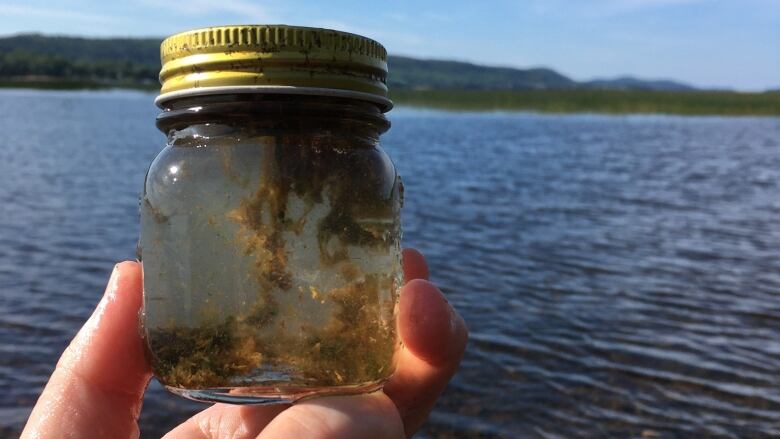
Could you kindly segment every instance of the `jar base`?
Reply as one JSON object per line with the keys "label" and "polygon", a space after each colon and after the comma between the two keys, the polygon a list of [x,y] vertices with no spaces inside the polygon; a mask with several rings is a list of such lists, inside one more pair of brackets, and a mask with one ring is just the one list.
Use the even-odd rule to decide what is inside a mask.
{"label": "jar base", "polygon": [[171,393],[196,401],[214,403],[224,403],[240,405],[261,405],[288,404],[315,397],[369,393],[381,389],[387,380],[383,380],[355,385],[323,387],[275,387],[271,386],[255,387],[249,387],[194,389],[187,389],[168,386],[163,386]]}

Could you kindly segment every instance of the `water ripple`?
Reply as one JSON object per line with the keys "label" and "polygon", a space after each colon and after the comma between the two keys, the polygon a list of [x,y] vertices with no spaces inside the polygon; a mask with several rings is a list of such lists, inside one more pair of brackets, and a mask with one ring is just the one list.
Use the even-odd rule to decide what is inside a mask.
{"label": "water ripple", "polygon": [[[406,244],[421,249],[429,259],[432,276],[468,321],[472,335],[463,365],[419,437],[726,437],[770,437],[780,435],[780,204],[780,119],[723,118],[556,116],[520,114],[459,114],[401,109],[392,112],[393,126],[383,142],[404,176],[408,194],[404,214]],[[0,437],[17,433],[61,352],[98,300],[112,266],[118,259],[133,258],[138,229],[137,196],[147,166],[164,141],[152,124],[156,113],[149,94],[118,92],[69,93],[0,91],[0,147],[0,289]],[[142,413],[142,436],[155,438],[202,406],[173,397],[152,383]]]}

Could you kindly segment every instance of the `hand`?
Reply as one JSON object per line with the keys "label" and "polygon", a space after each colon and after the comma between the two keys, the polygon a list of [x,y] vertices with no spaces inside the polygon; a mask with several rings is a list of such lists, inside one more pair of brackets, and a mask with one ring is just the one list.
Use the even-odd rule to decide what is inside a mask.
{"label": "hand", "polygon": [[[297,437],[320,438],[390,438],[409,437],[420,427],[457,368],[466,345],[467,331],[464,321],[450,306],[436,287],[427,281],[428,269],[422,254],[407,248],[403,254],[404,272],[407,282],[401,291],[398,322],[398,330],[403,343],[396,372],[381,391],[363,395],[326,397],[307,400],[291,405],[259,406],[238,406],[216,404],[195,415],[168,433],[167,438],[282,438]],[[115,267],[105,293],[99,305],[60,358],[56,368],[32,412],[23,433],[22,438],[79,437],[102,438],[139,437],[138,421],[144,392],[151,377],[138,327],[138,315],[142,301],[141,266],[136,262],[123,262]]]}

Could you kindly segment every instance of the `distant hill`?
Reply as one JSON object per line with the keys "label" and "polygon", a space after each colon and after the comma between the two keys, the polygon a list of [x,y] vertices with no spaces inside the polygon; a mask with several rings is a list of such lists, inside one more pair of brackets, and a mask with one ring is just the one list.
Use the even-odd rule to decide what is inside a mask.
{"label": "distant hill", "polygon": [[522,69],[499,67],[488,67],[465,62],[434,60],[425,60],[399,56],[390,56],[388,62],[390,73],[388,85],[391,89],[453,89],[476,90],[495,90],[499,89],[514,90],[557,89],[569,89],[577,87],[577,83],[571,79],[552,70],[544,68]]}
{"label": "distant hill", "polygon": [[629,76],[623,76],[612,79],[598,79],[580,83],[583,88],[594,89],[617,90],[634,90],[657,91],[691,91],[696,90],[696,88],[683,83],[671,80],[644,80]]}
{"label": "distant hill", "polygon": [[103,60],[118,61],[127,61],[134,63],[151,66],[160,69],[159,50],[161,39],[155,38],[91,38],[48,36],[36,34],[26,34],[7,37],[0,37],[0,53],[7,53],[15,50],[61,57],[73,60],[99,61]]}
{"label": "distant hill", "polygon": [[0,38],[0,78],[28,79],[32,81],[49,80],[76,80],[110,84],[149,85],[156,83],[160,66],[159,57],[159,49],[160,39],[100,39],[69,37],[53,37],[32,34]]}
{"label": "distant hill", "polygon": [[[26,34],[0,38],[0,80],[14,84],[30,82],[83,81],[91,84],[156,86],[159,69],[159,38],[132,39],[128,38],[85,38]],[[488,67],[465,62],[421,59],[390,55],[388,62],[390,68],[389,87],[394,90],[540,90],[595,89],[673,91],[694,90],[689,86],[672,81],[647,81],[630,77],[579,83],[553,70],[545,68],[522,69],[503,67]]]}

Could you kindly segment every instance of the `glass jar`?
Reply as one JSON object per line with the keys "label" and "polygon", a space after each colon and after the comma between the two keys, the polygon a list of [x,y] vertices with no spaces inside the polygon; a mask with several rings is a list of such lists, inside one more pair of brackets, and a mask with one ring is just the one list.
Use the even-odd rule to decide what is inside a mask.
{"label": "glass jar", "polygon": [[[380,388],[393,372],[399,341],[396,331],[398,289],[403,282],[400,261],[400,211],[404,189],[394,166],[377,141],[390,126],[383,114],[390,106],[384,86],[384,49],[372,40],[341,32],[282,26],[242,26],[204,29],[174,36],[163,42],[162,93],[156,102],[163,109],[156,124],[167,135],[168,144],[150,165],[141,201],[141,233],[139,249],[144,275],[143,331],[155,376],[169,391],[196,400],[241,403],[289,402],[316,395],[369,392]],[[262,86],[246,84],[246,75],[258,75],[254,80],[270,82]],[[301,61],[301,47],[307,48],[306,62]],[[320,73],[328,78],[312,82]]]}

